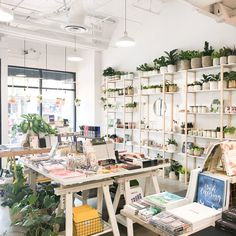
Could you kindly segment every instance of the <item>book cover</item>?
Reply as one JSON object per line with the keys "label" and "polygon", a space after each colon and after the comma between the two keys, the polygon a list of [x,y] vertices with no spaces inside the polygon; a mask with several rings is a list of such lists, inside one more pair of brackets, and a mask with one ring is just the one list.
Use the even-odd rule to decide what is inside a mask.
{"label": "book cover", "polygon": [[198,178],[197,195],[197,202],[206,206],[211,207],[209,208],[219,209],[223,208],[226,184],[226,180],[221,179],[213,177],[214,176],[207,175],[200,173]]}

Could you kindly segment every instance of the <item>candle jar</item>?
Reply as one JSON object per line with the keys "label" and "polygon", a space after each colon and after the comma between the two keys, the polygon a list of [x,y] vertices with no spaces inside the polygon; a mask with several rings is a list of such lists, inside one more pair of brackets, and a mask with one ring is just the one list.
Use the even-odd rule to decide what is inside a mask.
{"label": "candle jar", "polygon": [[197,106],[193,106],[193,113],[197,113],[198,111],[198,107]]}
{"label": "candle jar", "polygon": [[198,106],[197,109],[198,113],[202,113],[202,106]]}

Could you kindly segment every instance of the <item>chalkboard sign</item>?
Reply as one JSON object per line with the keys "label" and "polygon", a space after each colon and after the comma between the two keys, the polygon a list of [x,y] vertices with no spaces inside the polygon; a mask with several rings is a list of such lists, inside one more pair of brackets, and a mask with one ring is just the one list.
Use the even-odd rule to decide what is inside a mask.
{"label": "chalkboard sign", "polygon": [[197,202],[204,205],[212,208],[217,209],[223,208],[224,200],[225,193],[226,183],[224,180],[218,179],[211,176],[206,175],[202,174],[199,174],[198,180],[197,191]]}

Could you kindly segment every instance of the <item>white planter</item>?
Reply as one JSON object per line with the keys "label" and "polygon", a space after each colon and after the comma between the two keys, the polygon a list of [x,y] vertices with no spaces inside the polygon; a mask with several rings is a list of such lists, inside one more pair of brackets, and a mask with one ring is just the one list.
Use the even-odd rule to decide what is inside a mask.
{"label": "white planter", "polygon": [[[225,81],[223,81],[223,89],[227,88],[227,82]],[[220,91],[221,87],[221,81],[218,81],[218,88]]]}
{"label": "white planter", "polygon": [[203,89],[202,88],[201,85],[194,85],[194,91],[198,91]]}
{"label": "white planter", "polygon": [[133,79],[134,78],[134,74],[132,73],[131,73],[127,75],[126,78],[127,79]]}
{"label": "white planter", "polygon": [[207,136],[209,139],[212,135],[212,131],[211,130],[207,130]]}
{"label": "white planter", "polygon": [[194,90],[194,86],[188,86],[188,92],[193,92]]}
{"label": "white planter", "polygon": [[148,94],[156,94],[156,88],[151,88],[149,89],[148,90]]}
{"label": "white planter", "polygon": [[236,62],[236,55],[231,55],[229,56],[228,57],[228,63],[231,64],[235,64]]}
{"label": "white planter", "polygon": [[207,130],[203,130],[203,137],[207,137]]}
{"label": "white planter", "polygon": [[202,90],[209,90],[210,88],[210,83],[208,82],[206,82],[202,84]]}
{"label": "white planter", "polygon": [[216,81],[212,81],[208,82],[210,83],[210,90],[218,90],[218,82]]}
{"label": "white planter", "polygon": [[138,71],[138,76],[141,77],[143,76],[143,71]]}
{"label": "white planter", "polygon": [[202,106],[201,109],[201,113],[207,113],[207,107],[206,106]]}
{"label": "white planter", "polygon": [[213,66],[217,66],[220,65],[220,58],[213,58]]}
{"label": "white planter", "polygon": [[141,90],[143,95],[145,95],[149,94],[149,89],[143,89]]}
{"label": "white planter", "polygon": [[217,138],[220,139],[221,137],[221,132],[216,132],[217,134]]}
{"label": "white planter", "polygon": [[147,71],[143,71],[143,76],[149,76],[149,72]]}
{"label": "white planter", "polygon": [[167,71],[167,66],[164,66],[160,67],[160,73],[162,74],[167,73],[168,69]]}
{"label": "white planter", "polygon": [[140,124],[140,129],[145,129],[145,124]]}
{"label": "white planter", "polygon": [[217,132],[215,131],[211,131],[211,137],[213,138],[217,138]]}
{"label": "white planter", "polygon": [[176,176],[174,171],[170,171],[169,174],[169,179],[176,180],[177,180],[177,176]]}
{"label": "white planter", "polygon": [[227,64],[227,57],[220,57],[220,65],[225,64]]}
{"label": "white planter", "polygon": [[198,111],[198,107],[197,106],[193,106],[193,110],[192,108],[193,113],[197,113]]}
{"label": "white planter", "polygon": [[202,106],[198,106],[197,109],[198,109],[198,113],[202,113]]}
{"label": "white planter", "polygon": [[161,88],[156,88],[156,93],[161,93]]}
{"label": "white planter", "polygon": [[179,173],[179,181],[183,183],[185,182],[185,174],[183,174]]}
{"label": "white planter", "polygon": [[157,70],[153,70],[152,73],[152,75],[157,75],[158,73],[158,71]]}
{"label": "white planter", "polygon": [[153,75],[153,71],[148,71],[148,76],[152,76]]}
{"label": "white planter", "polygon": [[169,152],[175,152],[177,148],[176,145],[172,144],[168,144],[167,147]]}
{"label": "white planter", "polygon": [[167,68],[168,73],[172,73],[176,72],[177,68],[176,65],[168,65]]}

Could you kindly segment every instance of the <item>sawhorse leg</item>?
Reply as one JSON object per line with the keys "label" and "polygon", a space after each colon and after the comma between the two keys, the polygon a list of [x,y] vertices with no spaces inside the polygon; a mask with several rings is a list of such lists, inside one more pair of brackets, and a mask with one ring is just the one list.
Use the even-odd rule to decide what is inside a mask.
{"label": "sawhorse leg", "polygon": [[73,195],[70,191],[69,193],[67,193],[65,197],[66,212],[65,216],[66,220],[66,236],[72,236],[73,234]]}

